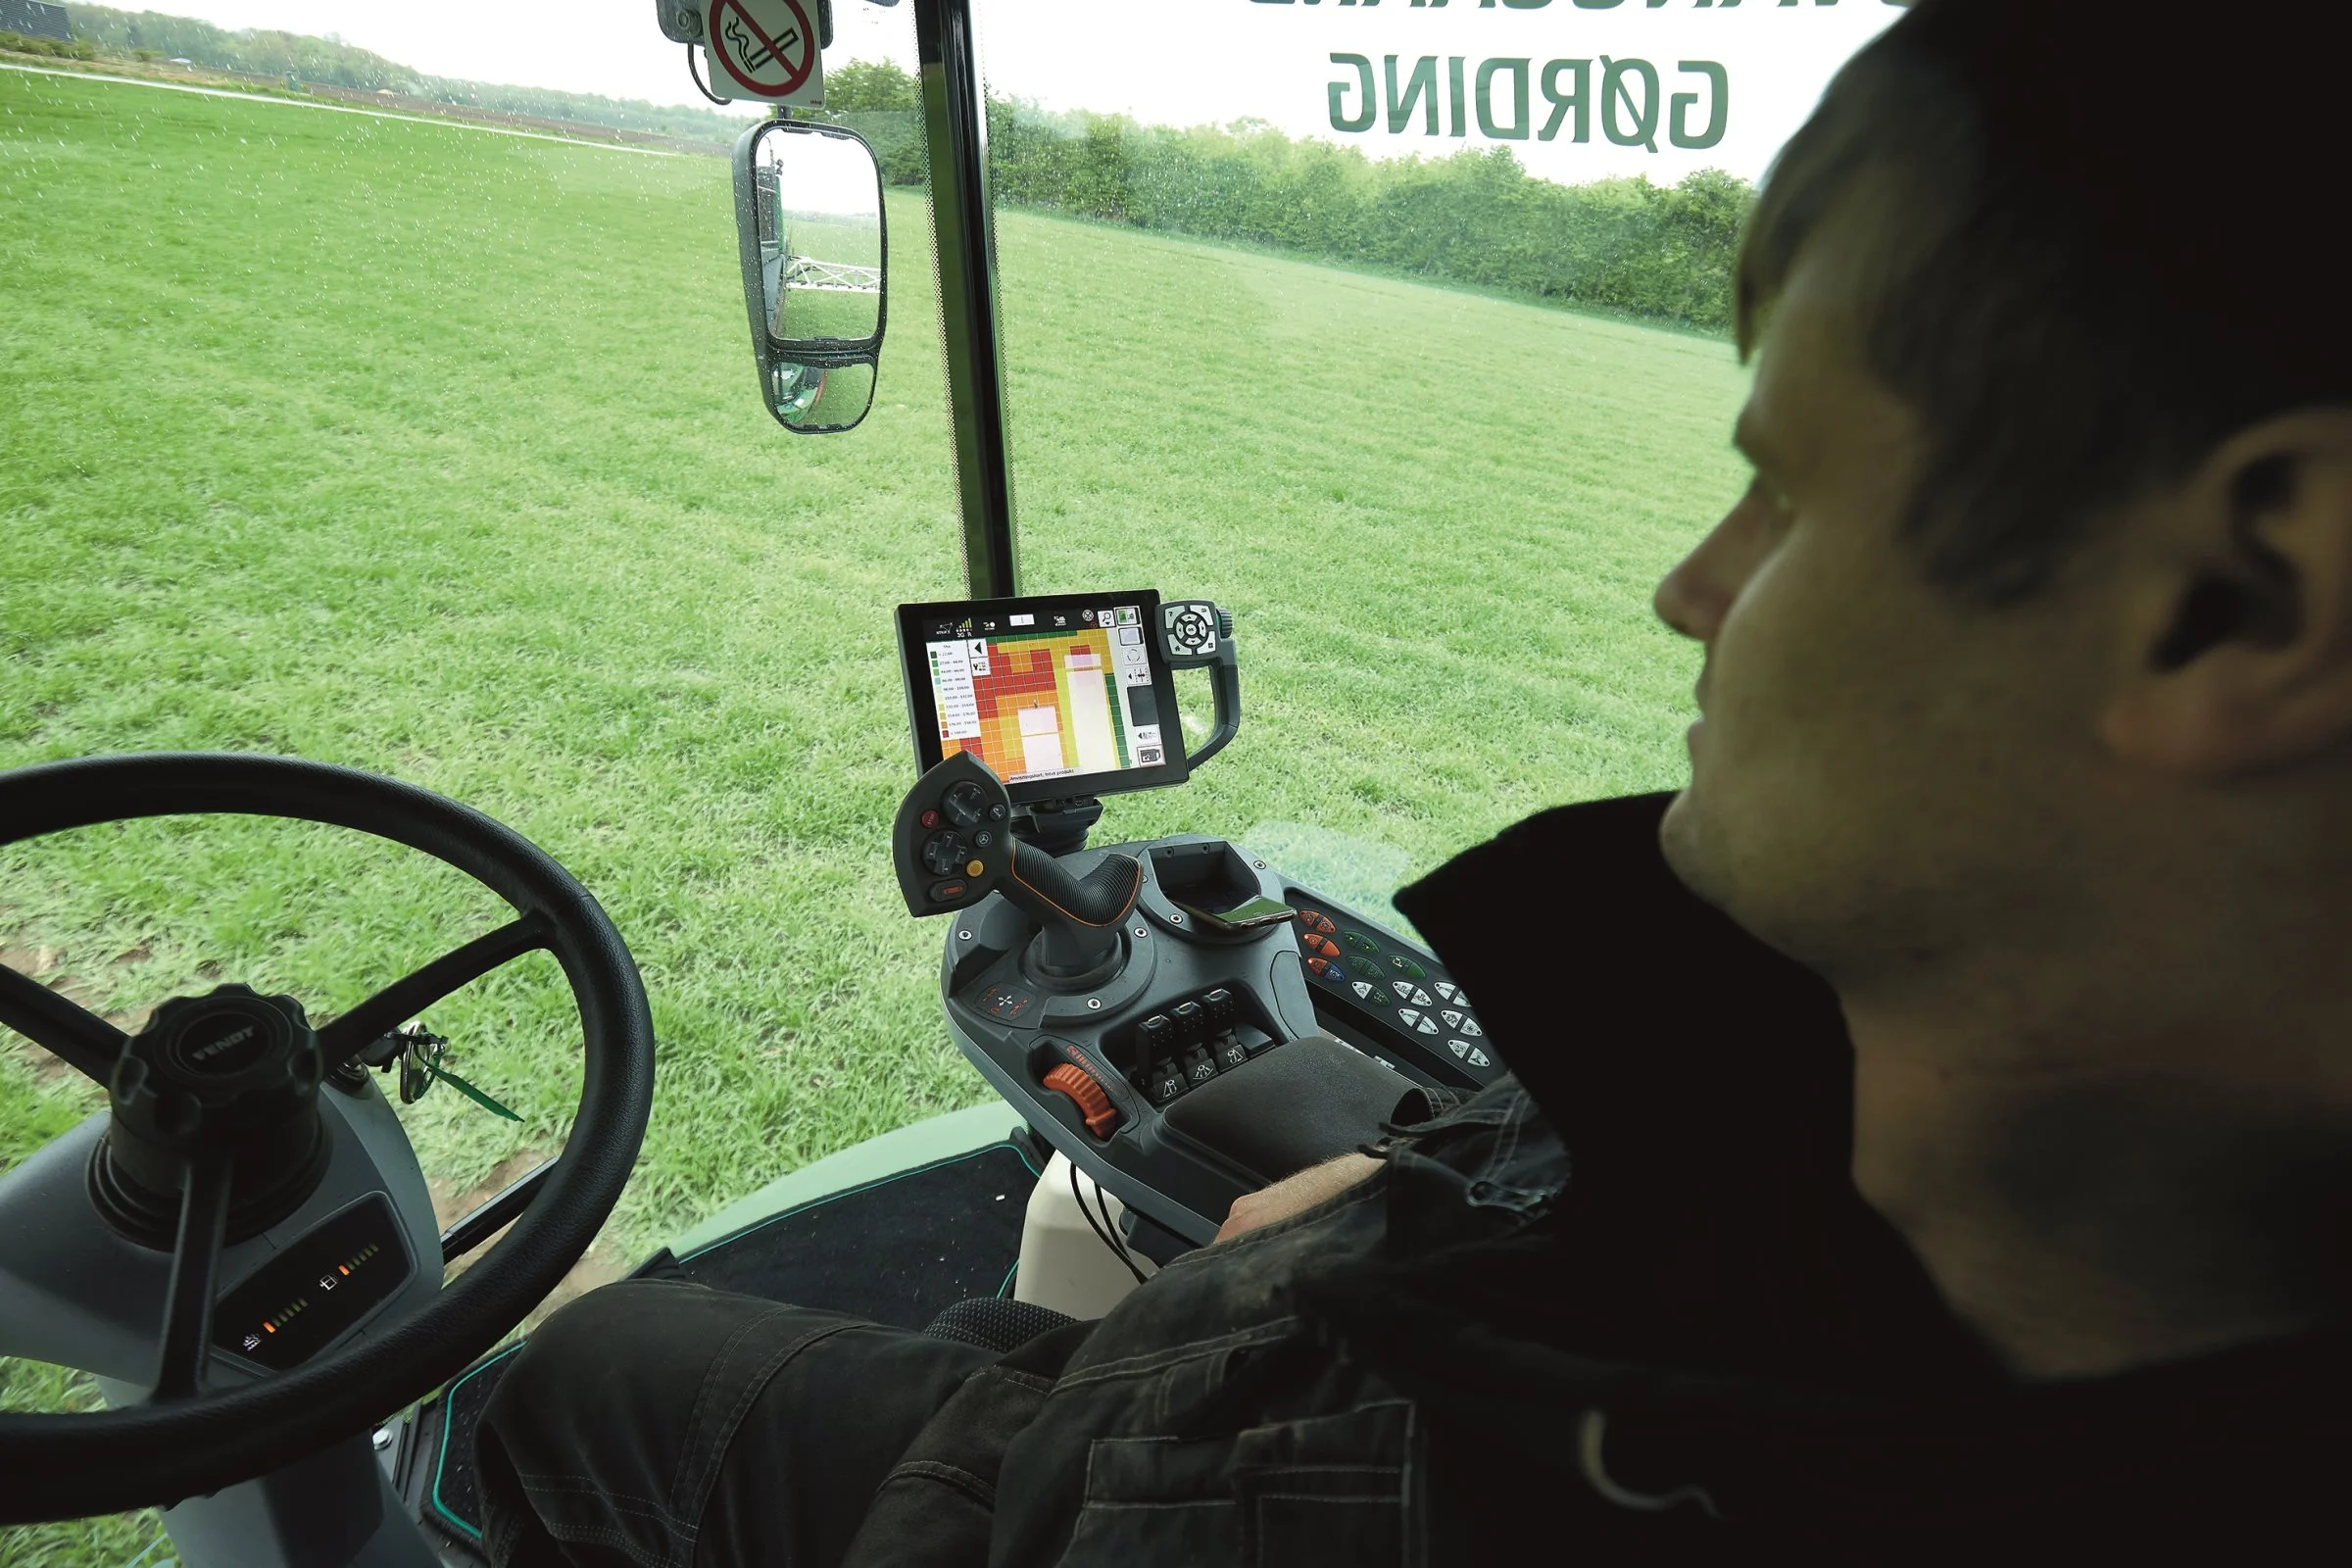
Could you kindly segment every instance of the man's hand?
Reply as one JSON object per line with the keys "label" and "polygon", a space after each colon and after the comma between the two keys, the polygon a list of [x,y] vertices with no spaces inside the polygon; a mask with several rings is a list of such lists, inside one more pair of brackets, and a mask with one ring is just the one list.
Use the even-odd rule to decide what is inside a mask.
{"label": "man's hand", "polygon": [[1381,1168],[1383,1161],[1358,1153],[1349,1153],[1298,1172],[1266,1188],[1236,1200],[1214,1240],[1219,1243],[1303,1211],[1360,1183]]}

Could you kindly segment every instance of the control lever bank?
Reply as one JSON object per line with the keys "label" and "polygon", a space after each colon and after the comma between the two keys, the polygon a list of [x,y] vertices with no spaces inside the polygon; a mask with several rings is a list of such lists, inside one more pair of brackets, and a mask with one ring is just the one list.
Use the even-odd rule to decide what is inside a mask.
{"label": "control lever bank", "polygon": [[[910,913],[950,915],[941,973],[944,1010],[956,1044],[1042,1137],[1131,1208],[1195,1246],[1211,1240],[1237,1197],[1377,1137],[1382,1120],[1416,1113],[1419,1088],[1474,1092],[1502,1072],[1453,981],[1426,949],[1289,878],[1225,841],[1192,834],[1056,857],[1011,836],[1012,805],[993,772],[971,753],[956,752],[926,772],[901,806],[893,831],[893,863]],[[1206,927],[1195,911],[1233,910],[1259,899],[1289,906],[1293,918],[1239,929]]]}

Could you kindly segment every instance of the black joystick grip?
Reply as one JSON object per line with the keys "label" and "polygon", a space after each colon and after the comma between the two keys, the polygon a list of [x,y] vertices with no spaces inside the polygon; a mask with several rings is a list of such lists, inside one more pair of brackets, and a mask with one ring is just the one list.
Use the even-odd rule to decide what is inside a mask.
{"label": "black joystick grip", "polygon": [[1140,894],[1144,874],[1141,862],[1125,855],[1105,854],[1086,874],[1077,875],[1051,854],[1033,845],[1016,845],[1007,874],[999,887],[1004,898],[1039,926],[1039,937],[1028,957],[1029,973],[1044,984],[1073,987],[1098,982],[1118,970],[1125,952],[1119,927]]}
{"label": "black joystick grip", "polygon": [[978,902],[999,885],[1011,859],[1010,801],[1004,787],[989,767],[969,753],[957,752],[925,773],[902,803],[892,832],[892,860],[909,912],[919,917],[962,908]]}
{"label": "black joystick grip", "polygon": [[1052,914],[1084,927],[1102,929],[1114,927],[1131,911],[1142,887],[1143,869],[1139,860],[1121,854],[1108,854],[1085,876],[1074,876],[1057,858],[1034,847],[1015,847],[1010,867],[1010,881],[1004,887],[1007,899],[1028,909],[1033,902],[1042,903]]}

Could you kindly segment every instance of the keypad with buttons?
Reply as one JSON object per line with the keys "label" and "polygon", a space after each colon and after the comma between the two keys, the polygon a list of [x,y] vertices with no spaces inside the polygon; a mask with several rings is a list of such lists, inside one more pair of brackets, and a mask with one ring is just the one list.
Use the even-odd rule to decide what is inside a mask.
{"label": "keypad with buttons", "polygon": [[1318,1006],[1330,1005],[1350,1024],[1445,1080],[1468,1087],[1482,1086],[1505,1070],[1487,1039],[1466,993],[1433,959],[1382,929],[1328,907],[1308,894],[1295,893],[1290,900],[1298,912],[1294,935]]}

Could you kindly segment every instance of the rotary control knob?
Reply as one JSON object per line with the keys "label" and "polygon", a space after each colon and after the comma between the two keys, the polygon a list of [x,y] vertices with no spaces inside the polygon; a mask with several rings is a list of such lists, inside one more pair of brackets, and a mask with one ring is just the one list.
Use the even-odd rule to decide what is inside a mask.
{"label": "rotary control knob", "polygon": [[948,791],[942,803],[942,808],[949,819],[958,827],[972,827],[986,815],[989,803],[987,794],[977,782],[966,780],[956,785]]}
{"label": "rotary control knob", "polygon": [[1052,1067],[1041,1080],[1045,1088],[1065,1095],[1076,1104],[1091,1134],[1098,1139],[1107,1139],[1117,1125],[1119,1114],[1103,1091],[1091,1075],[1073,1064],[1064,1063]]}

